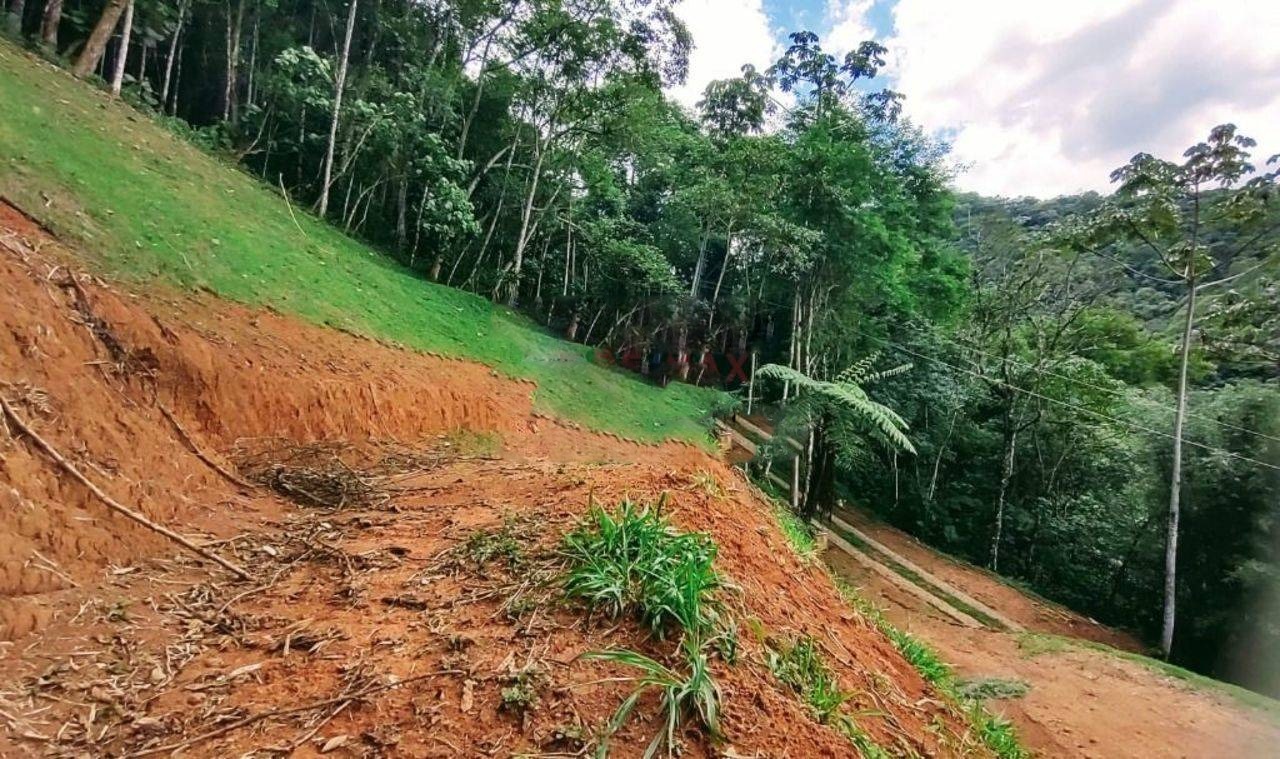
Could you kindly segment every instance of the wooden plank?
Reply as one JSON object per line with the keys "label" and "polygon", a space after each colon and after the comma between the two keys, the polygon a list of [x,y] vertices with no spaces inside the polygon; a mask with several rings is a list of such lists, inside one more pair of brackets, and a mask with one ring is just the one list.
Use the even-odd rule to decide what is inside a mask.
{"label": "wooden plank", "polygon": [[824,530],[828,533],[830,544],[838,548],[859,563],[900,589],[919,598],[945,615],[963,626],[971,628],[984,628],[981,623],[930,592],[905,578],[890,568],[877,561],[859,549],[835,532],[814,521],[814,526]]}
{"label": "wooden plank", "polygon": [[952,596],[965,604],[995,620],[1008,629],[1015,632],[1022,632],[1026,628],[992,608],[942,580],[913,562],[879,542],[834,514],[831,517],[833,524],[850,533],[890,559],[921,577],[941,591]]}
{"label": "wooden plank", "polygon": [[754,456],[758,451],[758,445],[748,438],[739,431],[731,426],[721,421],[717,420],[715,425],[717,429],[722,430],[729,434],[734,444],[748,451]]}

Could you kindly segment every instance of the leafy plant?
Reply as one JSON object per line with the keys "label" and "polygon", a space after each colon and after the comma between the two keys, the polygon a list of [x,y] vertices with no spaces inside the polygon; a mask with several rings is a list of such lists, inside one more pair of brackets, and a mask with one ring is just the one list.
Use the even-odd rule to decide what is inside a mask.
{"label": "leafy plant", "polygon": [[500,691],[501,708],[518,716],[522,716],[538,702],[538,691],[545,678],[545,673],[539,670],[531,669],[526,669],[513,673],[505,679],[507,686]]}
{"label": "leafy plant", "polygon": [[641,672],[634,680],[638,685],[618,708],[608,723],[605,738],[601,741],[597,756],[607,755],[607,741],[626,721],[643,695],[652,688],[660,693],[662,716],[662,728],[654,737],[643,754],[646,759],[653,757],[665,746],[669,754],[674,749],[676,732],[685,721],[692,717],[714,738],[721,736],[720,715],[721,690],[710,672],[707,653],[693,638],[687,638],[680,647],[687,669],[683,674],[643,654],[627,649],[615,649],[586,653],[583,658],[612,662],[633,668]]}
{"label": "leafy plant", "polygon": [[767,663],[776,677],[799,695],[819,722],[833,727],[852,742],[863,756],[872,759],[889,756],[857,724],[853,716],[847,713],[844,708],[851,695],[842,690],[811,636],[801,635],[792,640],[777,641],[767,649]]}
{"label": "leafy plant", "polygon": [[463,549],[465,554],[479,568],[492,561],[502,559],[508,567],[515,567],[522,561],[523,555],[522,548],[515,535],[515,523],[509,519],[504,521],[503,526],[497,530],[477,530],[468,537]]}
{"label": "leafy plant", "polygon": [[843,371],[832,381],[818,380],[787,366],[772,364],[761,367],[756,376],[789,382],[800,388],[810,391],[834,406],[850,412],[876,429],[889,443],[914,454],[915,450],[906,435],[907,423],[899,414],[892,409],[871,399],[863,388],[867,384],[902,373],[910,369],[910,364],[872,373],[868,362],[878,357],[874,355],[852,365]]}
{"label": "leafy plant", "polygon": [[818,651],[811,636],[803,635],[791,642],[783,641],[768,650],[767,659],[769,667],[776,677],[800,695],[818,720],[824,724],[836,724],[842,707],[848,697],[840,689],[833,675]]}
{"label": "leafy plant", "polygon": [[723,583],[711,565],[716,557],[716,544],[705,534],[676,532],[659,513],[665,499],[665,495],[654,511],[625,499],[613,515],[597,506],[592,506],[586,525],[566,536],[563,549],[572,566],[564,583],[567,597],[581,599],[615,617],[632,612],[652,631],[660,635],[674,628],[703,639],[715,627],[720,615],[712,595]]}
{"label": "leafy plant", "polygon": [[1027,759],[1032,755],[1022,745],[1013,726],[1008,720],[990,713],[977,701],[971,701],[968,708],[969,718],[974,725],[982,742],[1000,759]]}

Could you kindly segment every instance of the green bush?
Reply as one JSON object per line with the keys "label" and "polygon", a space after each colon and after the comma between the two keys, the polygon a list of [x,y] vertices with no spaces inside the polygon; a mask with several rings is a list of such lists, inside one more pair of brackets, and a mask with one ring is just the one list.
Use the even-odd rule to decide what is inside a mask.
{"label": "green bush", "polygon": [[712,567],[717,551],[715,543],[705,534],[676,532],[660,514],[665,495],[654,510],[624,500],[614,514],[593,505],[586,524],[565,537],[563,550],[572,565],[565,582],[565,594],[604,610],[614,617],[633,612],[652,632],[662,635],[674,629],[703,641],[716,626],[720,615],[712,595],[723,583]]}

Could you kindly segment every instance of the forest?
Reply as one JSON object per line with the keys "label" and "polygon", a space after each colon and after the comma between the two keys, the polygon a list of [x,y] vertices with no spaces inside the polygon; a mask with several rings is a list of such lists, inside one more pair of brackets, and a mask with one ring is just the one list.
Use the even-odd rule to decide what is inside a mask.
{"label": "forest", "polygon": [[1265,669],[1280,641],[1280,167],[1234,125],[1204,124],[1202,139],[1180,156],[1137,155],[1111,176],[1113,192],[1042,200],[957,193],[947,145],[902,115],[903,94],[881,86],[887,50],[873,40],[837,57],[811,32],[798,31],[774,65],[710,84],[694,110],[664,96],[664,88],[685,80],[692,39],[667,0],[6,0],[7,32],[251,173],[290,202],[386,252],[423,279],[463,288],[520,311],[556,335],[618,355],[638,355],[648,382],[707,382],[708,355],[752,355],[754,401],[776,410],[779,427],[804,442],[803,517],[819,516],[842,499],[869,509],[924,540],[1104,622],[1134,631],[1173,662],[1276,695],[1280,673]]}

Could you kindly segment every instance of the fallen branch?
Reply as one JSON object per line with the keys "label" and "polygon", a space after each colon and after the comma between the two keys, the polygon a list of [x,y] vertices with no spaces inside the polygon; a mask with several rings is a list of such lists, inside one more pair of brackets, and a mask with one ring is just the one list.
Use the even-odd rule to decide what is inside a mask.
{"label": "fallen branch", "polygon": [[283,177],[282,173],[278,175],[280,190],[285,201],[287,210],[293,222],[304,238],[308,238],[308,236],[299,223],[294,213],[289,194],[283,182]]}
{"label": "fallen branch", "polygon": [[252,490],[252,484],[229,471],[215,461],[196,445],[193,439],[183,426],[165,406],[160,404],[159,408],[168,421],[173,425],[183,443],[195,456],[225,479],[243,489]]}
{"label": "fallen branch", "polygon": [[151,520],[114,500],[86,477],[51,445],[30,428],[25,422],[12,408],[4,397],[0,395],[0,406],[4,415],[20,432],[28,437],[64,470],[83,485],[94,495],[111,509],[181,545],[196,554],[221,566],[242,579],[251,580],[252,576],[244,569],[197,545],[181,535]]}
{"label": "fallen branch", "polygon": [[176,751],[225,734],[269,718],[286,716],[340,704],[347,704],[390,689],[417,681],[438,676],[464,674],[462,670],[444,669],[408,677],[404,679],[369,687],[360,691],[309,703],[301,706],[269,710],[250,715],[239,720],[179,742],[136,751],[126,755],[131,758]]}

